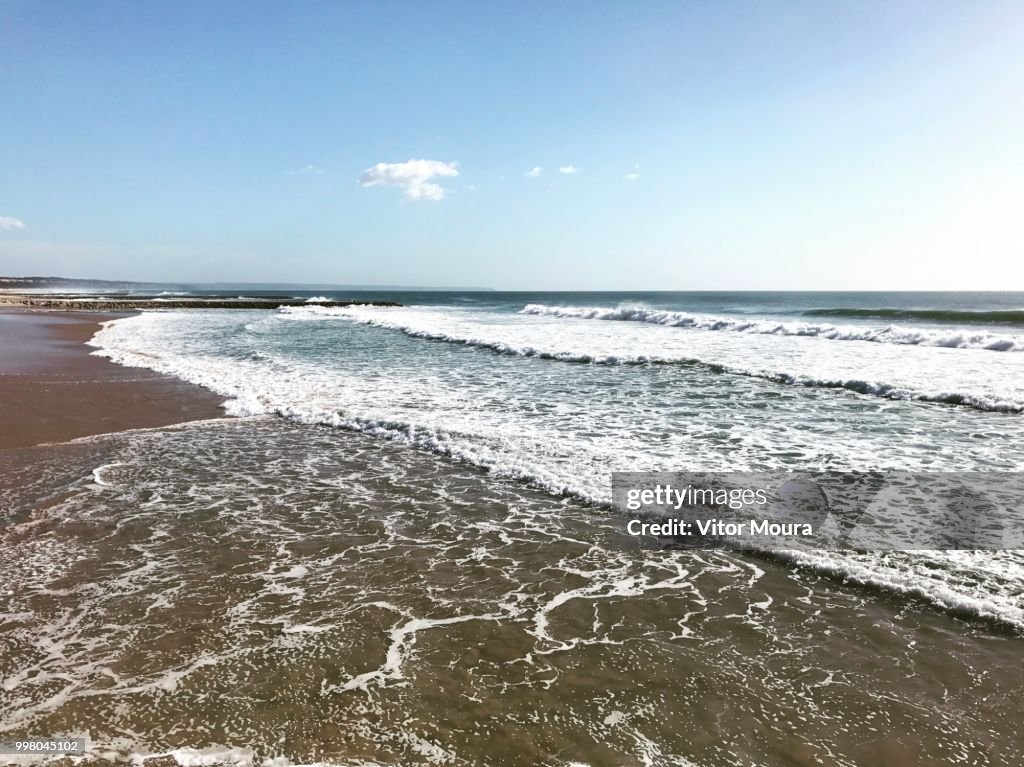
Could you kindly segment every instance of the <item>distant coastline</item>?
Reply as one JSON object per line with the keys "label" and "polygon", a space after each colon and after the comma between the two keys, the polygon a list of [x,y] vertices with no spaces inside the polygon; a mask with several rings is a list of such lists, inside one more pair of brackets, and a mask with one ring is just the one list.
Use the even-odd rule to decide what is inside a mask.
{"label": "distant coastline", "polygon": [[491,287],[380,285],[366,284],[238,282],[198,282],[194,283],[180,282],[143,282],[45,276],[0,276],[0,291],[44,291],[61,290],[75,292],[124,290],[129,291],[193,290],[210,291],[288,291],[292,290],[301,291],[317,290],[334,291],[399,291],[494,292]]}

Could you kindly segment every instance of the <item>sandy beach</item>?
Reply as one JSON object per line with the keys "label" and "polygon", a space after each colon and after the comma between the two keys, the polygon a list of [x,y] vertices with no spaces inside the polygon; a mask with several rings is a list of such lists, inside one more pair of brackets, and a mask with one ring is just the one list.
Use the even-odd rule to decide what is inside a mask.
{"label": "sandy beach", "polygon": [[84,312],[39,312],[11,309],[0,313],[0,449],[18,448],[127,429],[159,426],[221,416],[220,398],[200,388],[148,370],[126,368],[94,355],[86,343],[104,322],[124,315]]}

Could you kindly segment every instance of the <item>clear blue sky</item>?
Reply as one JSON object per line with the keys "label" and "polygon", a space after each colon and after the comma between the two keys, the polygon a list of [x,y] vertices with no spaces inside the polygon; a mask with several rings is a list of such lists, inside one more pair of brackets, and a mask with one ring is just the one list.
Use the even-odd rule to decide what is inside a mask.
{"label": "clear blue sky", "polygon": [[63,2],[0,0],[0,273],[185,281],[205,280],[486,285],[506,289],[1024,289],[1024,6],[1016,2],[689,2],[459,3]]}

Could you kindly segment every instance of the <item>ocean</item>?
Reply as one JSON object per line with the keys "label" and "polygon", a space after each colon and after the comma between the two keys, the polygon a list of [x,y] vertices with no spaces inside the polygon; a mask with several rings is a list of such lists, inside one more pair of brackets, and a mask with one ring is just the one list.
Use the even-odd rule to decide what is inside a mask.
{"label": "ocean", "polygon": [[1017,551],[812,552],[786,558],[720,551],[625,551],[605,548],[592,530],[611,500],[610,473],[620,471],[872,470],[1021,472],[1024,468],[1024,293],[584,293],[416,292],[295,294],[288,296],[396,299],[404,307],[293,307],[272,311],[153,311],[107,323],[91,342],[97,353],[124,364],[172,374],[221,394],[229,418],[77,441],[53,450],[47,463],[23,467],[27,498],[45,477],[51,512],[66,534],[59,559],[28,530],[0,553],[4,568],[22,585],[6,610],[12,655],[5,676],[4,730],[83,730],[108,758],[167,754],[183,763],[656,765],[1022,763],[1024,748],[998,721],[1020,720],[1024,634],[1024,553]]}

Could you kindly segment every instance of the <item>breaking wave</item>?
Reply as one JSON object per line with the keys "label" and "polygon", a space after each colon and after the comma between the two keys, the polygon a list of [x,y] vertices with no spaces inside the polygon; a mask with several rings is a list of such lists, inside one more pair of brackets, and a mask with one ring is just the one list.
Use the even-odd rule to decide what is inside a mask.
{"label": "breaking wave", "polygon": [[[968,331],[961,329],[928,329],[893,326],[878,328],[770,320],[762,318],[746,319],[653,309],[640,306],[600,307],[570,307],[528,303],[519,313],[567,318],[642,322],[666,326],[711,331],[724,331],[786,336],[815,337],[839,341],[854,341],[1000,351],[1024,351],[1024,338],[983,332]],[[820,310],[825,311],[849,311],[845,310]]]}
{"label": "breaking wave", "polygon": [[641,354],[632,355],[592,353],[515,343],[469,334],[455,334],[408,325],[381,315],[365,314],[356,309],[311,306],[307,307],[280,307],[281,314],[303,317],[334,316],[367,325],[396,330],[414,338],[472,346],[503,354],[575,363],[606,365],[675,365],[700,367],[712,372],[757,378],[780,384],[842,390],[894,400],[908,400],[968,407],[983,411],[1007,413],[1024,413],[1024,401],[996,397],[967,391],[933,390],[915,389],[904,385],[858,378],[828,378],[787,371],[718,363],[693,356]]}

